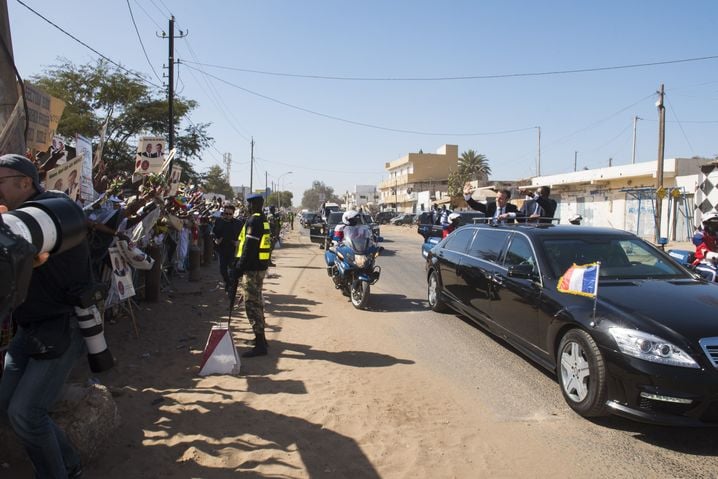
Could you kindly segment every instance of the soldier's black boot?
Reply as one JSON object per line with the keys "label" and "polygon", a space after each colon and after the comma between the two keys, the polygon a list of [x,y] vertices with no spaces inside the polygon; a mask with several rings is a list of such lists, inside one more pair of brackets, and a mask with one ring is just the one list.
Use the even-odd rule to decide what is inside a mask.
{"label": "soldier's black boot", "polygon": [[242,357],[250,357],[263,356],[267,355],[267,350],[268,346],[264,332],[259,334],[255,334],[255,346],[250,350],[242,354]]}

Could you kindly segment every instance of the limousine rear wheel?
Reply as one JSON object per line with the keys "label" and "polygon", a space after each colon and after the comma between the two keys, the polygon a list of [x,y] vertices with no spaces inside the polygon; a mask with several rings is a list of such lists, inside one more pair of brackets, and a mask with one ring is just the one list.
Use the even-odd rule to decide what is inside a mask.
{"label": "limousine rear wheel", "polygon": [[606,415],[607,384],[605,363],[598,347],[592,337],[586,332],[580,329],[572,329],[564,335],[559,346],[557,371],[558,379],[563,396],[571,408],[580,415],[586,417],[593,417]]}
{"label": "limousine rear wheel", "polygon": [[428,302],[431,309],[436,312],[443,312],[448,309],[446,304],[441,296],[439,279],[436,271],[432,271],[429,277],[428,282]]}

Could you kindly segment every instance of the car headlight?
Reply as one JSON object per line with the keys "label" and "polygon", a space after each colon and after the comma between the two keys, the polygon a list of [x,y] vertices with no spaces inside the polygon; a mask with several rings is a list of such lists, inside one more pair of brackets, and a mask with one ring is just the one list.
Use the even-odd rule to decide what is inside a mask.
{"label": "car headlight", "polygon": [[618,327],[610,327],[609,332],[616,342],[620,351],[627,355],[652,362],[668,365],[691,368],[699,368],[700,366],[684,351],[672,344],[656,336],[636,330]]}

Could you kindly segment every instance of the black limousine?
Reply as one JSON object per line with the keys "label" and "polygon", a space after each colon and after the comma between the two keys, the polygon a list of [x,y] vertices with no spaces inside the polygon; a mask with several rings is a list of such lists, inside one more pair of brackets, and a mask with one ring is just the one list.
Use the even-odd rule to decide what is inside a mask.
{"label": "black limousine", "polygon": [[[564,398],[572,409],[585,418],[615,414],[641,421],[669,425],[718,426],[718,285],[699,279],[660,250],[632,234],[621,230],[567,225],[467,225],[458,229],[431,249],[427,257],[426,272],[429,305],[434,311],[455,310],[511,344],[536,363],[555,373]],[[559,291],[558,283],[574,265],[588,265],[598,263],[597,290],[574,295]]]}

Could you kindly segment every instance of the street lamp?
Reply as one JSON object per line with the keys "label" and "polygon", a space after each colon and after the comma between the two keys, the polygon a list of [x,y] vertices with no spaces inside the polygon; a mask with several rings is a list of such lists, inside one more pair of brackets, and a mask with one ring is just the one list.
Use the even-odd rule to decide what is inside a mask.
{"label": "street lamp", "polygon": [[282,196],[281,186],[280,180],[285,176],[293,173],[291,170],[280,175],[277,180],[277,186],[279,190],[278,193],[278,200],[280,210],[282,206],[282,200],[281,196]]}

